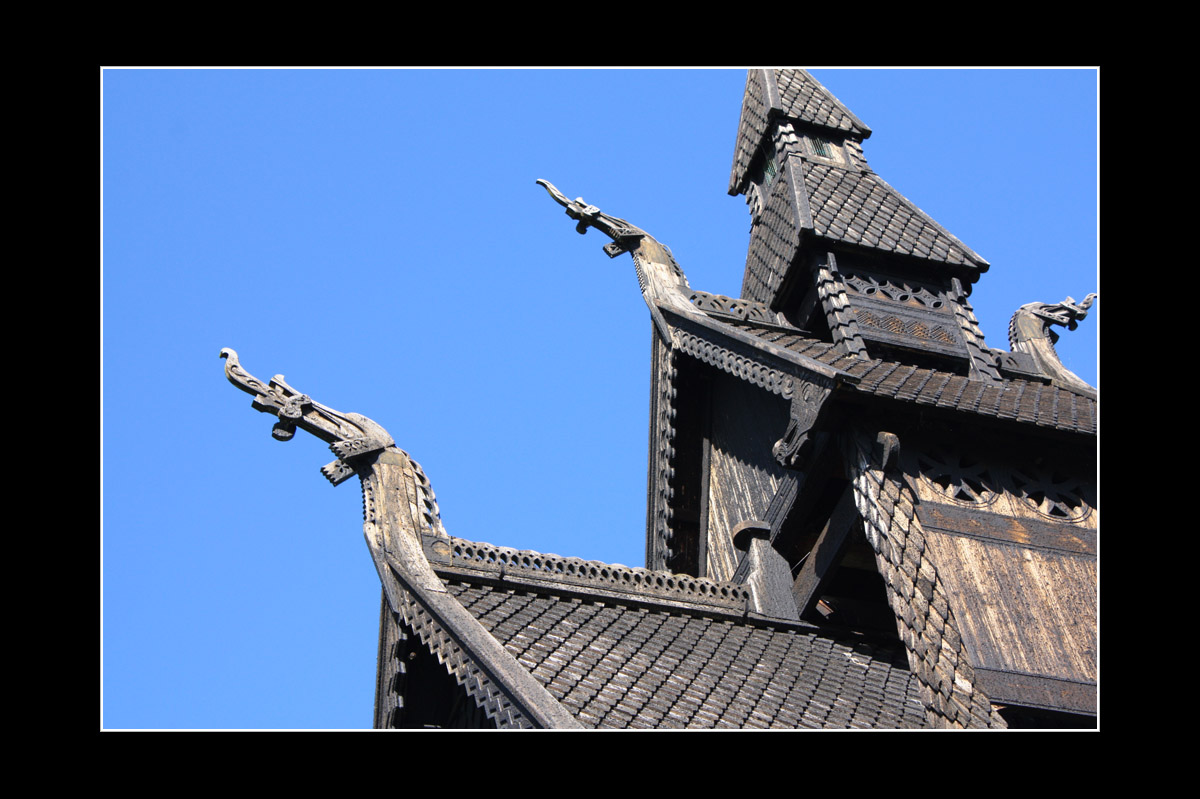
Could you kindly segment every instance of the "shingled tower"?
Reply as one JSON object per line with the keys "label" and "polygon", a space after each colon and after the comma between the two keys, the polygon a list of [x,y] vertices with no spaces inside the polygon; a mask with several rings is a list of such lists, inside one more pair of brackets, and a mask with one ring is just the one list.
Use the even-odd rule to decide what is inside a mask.
{"label": "shingled tower", "polygon": [[[1016,721],[1071,723],[1095,711],[1096,635],[1095,390],[1064,368],[1053,351],[1053,324],[1074,328],[1093,301],[1025,305],[1010,325],[1011,352],[988,348],[967,297],[988,263],[872,172],[862,148],[871,130],[804,70],[749,71],[728,192],[745,196],[753,220],[740,300],[691,292],[694,305],[726,323],[722,336],[700,333],[676,346],[694,358],[667,358],[665,346],[654,373],[660,465],[647,551],[652,566],[741,582],[748,568],[737,546],[737,525],[756,519],[790,570],[797,609],[803,619],[883,632],[896,627],[933,704],[953,706],[955,685],[984,693]],[[809,361],[788,383],[780,358]],[[982,724],[987,715],[979,704],[970,713]],[[665,416],[663,397],[674,397]]]}
{"label": "shingled tower", "polygon": [[748,74],[729,190],[746,196],[753,222],[741,299],[693,290],[669,249],[648,232],[539,181],[583,233],[597,229],[611,258],[629,254],[652,323],[651,404],[645,570],[458,540],[444,530],[427,476],[377,423],[323,406],[277,378],[265,384],[242,369],[235,352],[224,350],[228,379],[254,397],[254,408],[280,417],[274,434],[285,441],[299,427],[329,442],[337,458],[322,470],[335,485],[357,474],[362,484],[366,541],[383,584],[376,727],[922,727],[1093,726],[1096,718],[1097,635],[1096,391],[1058,362],[1051,325],[1075,327],[1095,300],[1029,303],[1013,314],[1009,352],[987,347],[966,297],[988,264],[873,173],[862,152],[870,130],[804,70],[753,70]]}

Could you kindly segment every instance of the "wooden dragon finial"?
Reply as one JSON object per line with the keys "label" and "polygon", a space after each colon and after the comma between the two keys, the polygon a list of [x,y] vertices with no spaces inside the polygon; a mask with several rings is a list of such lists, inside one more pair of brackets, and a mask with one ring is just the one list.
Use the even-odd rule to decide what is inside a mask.
{"label": "wooden dragon finial", "polygon": [[692,292],[685,275],[668,248],[645,231],[624,220],[602,212],[581,198],[570,200],[552,184],[539,178],[536,183],[545,188],[552,198],[566,209],[566,214],[577,221],[576,230],[583,235],[591,226],[614,240],[604,246],[604,251],[612,258],[626,251],[632,256],[640,288],[649,308],[654,322],[666,341],[672,338],[661,315],[660,307],[668,307],[687,316],[697,313],[689,298]]}
{"label": "wooden dragon finial", "polygon": [[282,375],[275,375],[267,385],[243,369],[235,350],[224,347],[219,356],[225,360],[225,374],[233,385],[255,397],[251,405],[257,410],[277,416],[279,420],[273,427],[272,434],[277,440],[290,441],[298,427],[328,443],[338,459],[322,467],[322,473],[336,486],[355,474],[352,459],[394,445],[394,441],[384,428],[365,416],[352,413],[342,413],[312,400],[308,395],[300,393],[286,383]]}
{"label": "wooden dragon finial", "polygon": [[1009,340],[1012,351],[1030,354],[1040,372],[1062,387],[1093,394],[1095,389],[1065,367],[1060,360],[1054,346],[1060,336],[1051,326],[1063,326],[1070,330],[1075,330],[1097,298],[1097,293],[1090,293],[1078,304],[1069,296],[1063,301],[1055,304],[1036,302],[1023,305],[1012,316],[1009,327]]}

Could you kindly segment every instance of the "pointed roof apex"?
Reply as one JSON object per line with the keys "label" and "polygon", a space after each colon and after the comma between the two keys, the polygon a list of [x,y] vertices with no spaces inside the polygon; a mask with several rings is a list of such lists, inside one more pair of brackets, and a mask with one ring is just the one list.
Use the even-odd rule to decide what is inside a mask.
{"label": "pointed roof apex", "polygon": [[836,130],[849,132],[863,139],[869,138],[872,130],[804,69],[764,70],[772,80],[767,81],[769,95],[773,101],[773,107],[778,108],[783,115],[796,120]]}
{"label": "pointed roof apex", "polygon": [[730,196],[740,193],[755,154],[765,137],[771,135],[771,121],[777,117],[825,129],[861,140],[871,136],[871,129],[857,117],[804,69],[750,69],[748,74],[729,189]]}

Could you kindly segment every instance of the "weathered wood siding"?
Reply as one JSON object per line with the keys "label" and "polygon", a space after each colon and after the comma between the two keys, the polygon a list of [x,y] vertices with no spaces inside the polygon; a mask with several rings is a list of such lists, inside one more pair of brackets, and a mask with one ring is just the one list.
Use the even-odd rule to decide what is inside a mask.
{"label": "weathered wood siding", "polygon": [[946,586],[968,652],[982,679],[1008,695],[992,698],[1088,712],[1097,676],[1098,567],[1097,562],[1098,513],[1093,506],[1094,491],[1086,478],[1068,479],[1062,476],[1080,470],[1055,469],[992,458],[947,458],[944,451],[931,451],[909,463],[909,477],[919,497],[918,515],[926,533],[926,546]]}
{"label": "weathered wood siding", "polygon": [[785,400],[727,375],[719,375],[714,379],[713,390],[707,537],[707,577],[719,580],[730,579],[736,567],[738,554],[732,544],[731,531],[741,521],[763,518],[785,471],[772,457],[772,447],[785,431],[788,419],[788,408]]}
{"label": "weathered wood siding", "polygon": [[1028,534],[1015,519],[977,511],[974,521],[982,528],[992,524],[998,534],[993,537],[981,531],[969,535],[924,521],[932,509],[926,506],[917,511],[925,526],[927,542],[953,601],[962,634],[976,666],[1070,680],[1096,681],[1097,564],[1095,558],[1083,552],[1013,542],[1014,529]]}

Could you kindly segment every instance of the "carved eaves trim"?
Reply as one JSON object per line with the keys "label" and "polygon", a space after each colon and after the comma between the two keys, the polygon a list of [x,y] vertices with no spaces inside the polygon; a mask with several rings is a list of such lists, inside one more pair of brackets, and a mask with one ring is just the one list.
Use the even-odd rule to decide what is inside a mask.
{"label": "carved eaves trim", "polygon": [[789,399],[793,384],[788,378],[794,376],[803,379],[823,378],[836,384],[855,385],[858,381],[856,377],[844,369],[785,348],[747,332],[739,326],[708,318],[699,314],[685,316],[670,308],[662,307],[663,315],[669,326],[676,346],[688,354]]}
{"label": "carved eaves trim", "polygon": [[[500,683],[479,664],[472,654],[451,631],[448,625],[418,599],[415,594],[404,589],[400,583],[399,575],[393,572],[391,576],[394,583],[387,593],[399,600],[392,609],[402,623],[414,632],[420,640],[447,670],[490,719],[494,720],[499,728],[506,729],[534,728],[539,726],[532,721],[503,689]],[[376,709],[376,723],[385,722],[380,709]],[[396,700],[388,695],[384,705],[396,704]]]}
{"label": "carved eaves trim", "polygon": [[720,611],[740,615],[746,610],[748,595],[746,589],[739,585],[685,575],[565,557],[452,538],[448,541],[428,536],[425,551],[436,571],[445,578],[460,577],[473,580],[483,578],[515,587],[548,590],[564,593],[581,593],[591,597],[705,612]]}
{"label": "carved eaves trim", "polygon": [[773,352],[754,346],[755,342],[735,330],[705,329],[703,325],[694,325],[677,316],[671,332],[676,345],[681,352],[752,384],[791,401],[790,421],[774,446],[773,453],[780,464],[792,468],[798,467],[801,452],[809,441],[809,433],[815,428],[835,385],[847,375],[817,362],[803,361],[799,363],[784,350]]}
{"label": "carved eaves trim", "polygon": [[646,565],[652,569],[665,569],[675,554],[672,547],[674,536],[674,512],[672,507],[675,454],[673,443],[676,435],[675,419],[678,415],[675,408],[677,369],[675,365],[676,350],[660,336],[657,325],[652,334],[650,431],[647,480]]}

